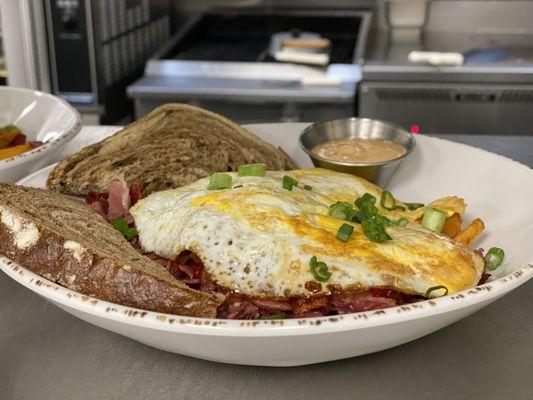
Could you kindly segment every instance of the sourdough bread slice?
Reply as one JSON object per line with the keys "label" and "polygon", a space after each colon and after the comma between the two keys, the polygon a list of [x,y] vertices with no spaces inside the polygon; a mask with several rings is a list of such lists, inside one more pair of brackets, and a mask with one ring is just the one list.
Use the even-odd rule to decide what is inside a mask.
{"label": "sourdough bread slice", "polygon": [[75,291],[110,302],[153,311],[199,317],[214,317],[221,299],[192,289],[176,279],[161,266],[137,252],[110,224],[84,204],[60,194],[39,189],[22,187],[0,182],[0,254],[8,258],[33,272]]}
{"label": "sourdough bread slice", "polygon": [[91,192],[106,193],[111,184],[119,175],[123,174],[128,184],[138,183],[144,196],[156,191],[174,188],[188,184],[217,172],[235,171],[239,165],[250,163],[266,163],[269,170],[278,170],[291,169],[295,167],[288,155],[281,150],[261,140],[254,135],[226,118],[202,109],[182,104],[168,104],[157,108],[145,117],[127,126],[112,136],[100,142],[89,146],[61,161],[50,174],[47,183],[49,189],[71,195],[86,195]]}

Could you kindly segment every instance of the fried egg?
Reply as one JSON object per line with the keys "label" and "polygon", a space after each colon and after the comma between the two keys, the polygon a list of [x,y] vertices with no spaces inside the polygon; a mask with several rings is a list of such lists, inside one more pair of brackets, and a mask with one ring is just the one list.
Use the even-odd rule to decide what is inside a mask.
{"label": "fried egg", "polygon": [[[308,296],[317,292],[317,284],[310,267],[310,261],[313,256],[326,263],[331,274],[327,282],[319,283],[320,292],[327,294],[334,290],[361,290],[377,287],[388,287],[405,293],[424,295],[429,288],[442,284],[452,293],[477,285],[484,267],[483,259],[475,252],[445,236],[421,227],[417,221],[424,214],[425,208],[388,211],[379,206],[382,189],[359,177],[321,169],[266,172],[264,177],[242,176],[232,173],[232,189],[208,190],[209,178],[199,180],[192,184],[176,189],[154,193],[137,203],[130,211],[134,218],[143,250],[174,260],[183,250],[190,250],[200,257],[211,280],[222,287],[251,296],[286,298],[292,296]],[[393,239],[382,242],[372,242],[363,233],[359,224],[353,223],[354,232],[346,243],[335,238],[339,227],[347,222],[327,215],[329,207],[337,201],[352,202],[368,192],[377,198],[380,213],[392,219],[405,218],[410,222],[406,227],[388,227],[387,232]],[[456,197],[448,197],[432,203],[449,214],[462,213],[465,207],[464,201]],[[284,174],[300,182],[291,190],[283,189],[282,182]],[[431,296],[444,294],[434,291]],[[306,288],[312,286],[313,293]]]}

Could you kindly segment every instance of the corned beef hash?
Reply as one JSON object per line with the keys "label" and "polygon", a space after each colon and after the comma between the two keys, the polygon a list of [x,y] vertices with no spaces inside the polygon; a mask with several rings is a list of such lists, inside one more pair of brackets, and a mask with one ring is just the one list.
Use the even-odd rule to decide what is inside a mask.
{"label": "corned beef hash", "polygon": [[483,222],[477,218],[463,230],[462,218],[466,205],[459,197],[446,197],[427,204],[400,202],[392,194],[359,177],[321,169],[282,171],[267,171],[263,163],[239,166],[238,172],[218,173],[180,188],[153,193],[143,199],[137,184],[128,186],[122,178],[112,184],[109,193],[89,195],[86,200],[93,210],[105,217],[139,251],[155,261],[191,288],[224,298],[217,310],[218,318],[239,319],[271,319],[322,316],[380,309],[453,293],[475,286],[489,278],[488,270],[496,269],[503,261],[503,249],[491,248],[484,257],[482,249],[473,250],[466,246],[484,230]]}

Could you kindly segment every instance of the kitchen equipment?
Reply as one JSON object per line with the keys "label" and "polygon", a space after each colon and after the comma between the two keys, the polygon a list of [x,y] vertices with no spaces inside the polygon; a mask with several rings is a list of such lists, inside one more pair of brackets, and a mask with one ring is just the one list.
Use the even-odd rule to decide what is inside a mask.
{"label": "kitchen equipment", "polygon": [[131,112],[132,105],[125,95],[126,86],[141,75],[146,60],[171,36],[173,15],[171,0],[124,0],[118,1],[96,0],[37,0],[1,1],[2,29],[9,85],[26,87],[52,93],[74,105],[82,114],[84,121],[95,124],[116,122]]}
{"label": "kitchen equipment", "polygon": [[102,0],[58,1],[46,0],[46,20],[48,30],[52,88],[54,93],[76,106],[83,112],[90,112],[97,115],[101,123],[109,123],[118,120],[129,112],[129,106],[124,94],[126,86],[140,75],[146,59],[154,53],[170,36],[170,7],[161,7],[161,1],[156,7],[147,0],[112,2]]}
{"label": "kitchen equipment", "polygon": [[[359,86],[358,115],[390,121],[415,132],[522,135],[533,134],[533,44],[533,27],[530,22],[533,14],[533,1],[445,1],[437,0],[426,3],[425,19],[414,28],[400,26],[390,19],[382,24],[376,24],[368,46],[363,69],[363,81]],[[453,53],[454,65],[432,65],[427,63],[411,62],[408,57],[413,51],[425,53]],[[385,1],[379,13],[383,19],[392,10],[385,6],[391,2]],[[464,62],[459,62],[462,55]]]}
{"label": "kitchen equipment", "polygon": [[56,157],[67,144],[71,140],[77,135],[81,127],[81,118],[78,112],[66,102],[52,95],[27,89],[8,87],[0,87],[0,126],[14,124],[27,136],[27,140],[44,142],[44,144],[32,150],[4,160],[0,160],[0,181],[14,182],[23,176],[55,161]]}
{"label": "kitchen equipment", "polygon": [[[315,10],[293,9],[244,9],[235,10],[226,8],[198,14],[190,19],[179,32],[174,35],[165,48],[147,63],[143,77],[128,87],[128,95],[134,100],[136,117],[140,117],[164,102],[173,101],[185,102],[212,110],[241,123],[268,121],[312,121],[353,116],[355,111],[355,99],[356,87],[360,77],[360,65],[371,14],[366,11],[320,9]],[[294,36],[309,39],[323,38],[330,40],[329,64],[322,67],[276,62],[275,53],[281,42]]]}
{"label": "kitchen equipment", "polygon": [[[364,118],[348,118],[317,123],[310,125],[300,135],[300,146],[309,156],[315,166],[352,174],[362,177],[382,187],[386,187],[401,162],[412,153],[415,147],[415,140],[413,135],[398,126],[381,121]],[[398,158],[377,163],[349,163],[336,161],[319,156],[312,151],[316,146],[329,140],[347,138],[378,139],[389,140],[402,145],[408,151]]]}

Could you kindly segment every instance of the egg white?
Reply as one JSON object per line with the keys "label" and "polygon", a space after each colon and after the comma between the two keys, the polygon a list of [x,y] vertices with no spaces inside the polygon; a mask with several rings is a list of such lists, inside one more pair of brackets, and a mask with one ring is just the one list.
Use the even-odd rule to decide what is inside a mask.
{"label": "egg white", "polygon": [[[263,177],[241,177],[232,172],[233,186],[244,186],[225,190],[208,190],[208,178],[177,189],[154,193],[139,202],[131,209],[139,234],[140,242],[144,250],[172,259],[184,250],[191,250],[200,257],[210,278],[219,285],[252,296],[285,297],[310,295],[305,283],[316,282],[310,268],[310,260],[313,255],[327,264],[332,277],[322,285],[322,292],[329,293],[332,288],[355,290],[374,287],[391,287],[407,293],[424,294],[429,287],[444,284],[452,293],[473,285],[478,280],[483,268],[481,258],[463,246],[445,237],[422,228],[415,222],[423,213],[423,209],[388,212],[380,208],[380,212],[392,218],[405,217],[412,222],[405,228],[386,228],[393,240],[374,244],[362,233],[359,225],[354,224],[354,232],[347,244],[336,239],[336,232],[343,221],[327,216],[328,207],[337,201],[352,201],[368,191],[380,201],[381,189],[361,178],[320,169],[304,170],[269,172]],[[292,177],[300,183],[290,191],[281,187],[284,174]],[[443,199],[442,203],[464,208],[465,203]],[[305,190],[304,185],[312,186],[312,190]]]}

